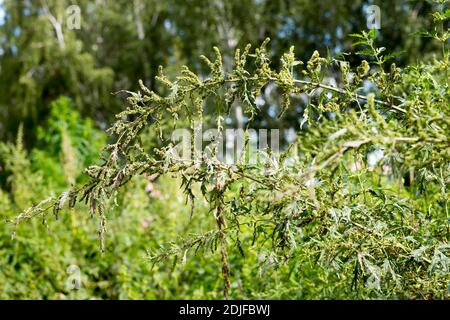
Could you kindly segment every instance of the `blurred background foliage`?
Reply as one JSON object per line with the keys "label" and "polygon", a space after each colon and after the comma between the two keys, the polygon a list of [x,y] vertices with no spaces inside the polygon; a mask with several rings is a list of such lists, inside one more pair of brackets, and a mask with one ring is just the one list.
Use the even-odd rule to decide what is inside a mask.
{"label": "blurred background foliage", "polygon": [[[190,220],[190,206],[186,206],[184,197],[179,189],[180,181],[170,177],[162,177],[155,181],[150,177],[138,177],[119,195],[117,206],[111,206],[108,211],[110,231],[106,240],[107,251],[102,254],[98,247],[97,228],[86,213],[88,209],[82,206],[60,215],[60,221],[48,221],[47,227],[39,219],[19,227],[14,234],[10,224],[0,223],[0,299],[177,299],[181,298],[208,299],[222,298],[222,279],[220,275],[220,261],[212,254],[186,257],[182,265],[176,266],[171,262],[152,266],[146,258],[147,250],[159,248],[163,243],[169,243],[195,226],[195,230],[201,233],[211,229],[215,222],[202,218],[209,210],[207,203],[197,202],[196,213]],[[15,143],[0,143],[2,170],[7,173],[7,188],[0,190],[0,214],[2,220],[11,219],[21,210],[53,193],[57,193],[66,189],[71,181],[83,181],[82,164],[87,162],[94,163],[106,136],[92,125],[92,121],[81,118],[69,98],[63,97],[51,104],[51,110],[46,125],[38,128],[37,147],[29,151],[24,148],[21,125]],[[238,255],[232,256],[230,264],[235,274],[236,281],[232,283],[235,298],[341,298],[358,297],[359,293],[353,292],[344,280],[336,281],[336,275],[318,269],[314,262],[294,260],[286,265],[276,267],[270,264],[255,268],[264,257],[249,250],[252,236],[250,231],[242,231],[246,235],[242,246],[247,253],[245,259]],[[70,290],[67,286],[71,264],[80,267],[82,284],[80,290]]]}
{"label": "blurred background foliage", "polygon": [[[169,77],[185,63],[196,73],[207,72],[197,56],[211,53],[213,45],[221,48],[225,64],[231,67],[234,50],[248,43],[259,44],[268,36],[272,39],[269,52],[277,58],[293,44],[300,60],[307,60],[315,49],[323,55],[354,51],[349,34],[366,29],[366,8],[372,4],[380,5],[382,14],[382,26],[377,42],[391,51],[404,51],[396,60],[398,67],[431,56],[440,49],[430,40],[413,35],[429,27],[429,15],[435,5],[427,1],[385,1],[231,0],[227,1],[205,0],[168,1],[152,0],[0,0],[0,216],[3,221],[14,216],[21,210],[52,194],[56,194],[83,180],[83,168],[96,162],[107,137],[102,130],[112,122],[115,113],[123,109],[124,100],[121,94],[112,95],[122,89],[137,91],[139,78],[151,89],[159,89],[153,79],[160,64]],[[86,208],[80,207],[69,214],[60,215],[62,222],[49,222],[50,232],[38,220],[20,227],[13,242],[11,238],[12,230],[6,223],[0,223],[0,298],[50,298],[54,299],[77,298],[161,298],[221,298],[222,282],[218,273],[220,262],[211,255],[187,257],[184,267],[175,267],[170,263],[152,267],[146,260],[146,250],[158,247],[184,233],[188,224],[196,225],[199,233],[210,228],[209,223],[198,214],[191,219],[177,180],[167,177],[155,181],[150,177],[139,177],[122,192],[119,205],[109,209],[110,221],[106,253],[101,254],[98,248],[95,224],[89,223]],[[261,257],[248,249],[246,257],[232,256],[230,264],[235,273],[232,298],[378,298],[371,293],[351,290],[348,280],[318,268],[313,261],[292,260],[284,266],[253,267]],[[304,102],[298,101],[298,107],[290,109],[281,123],[270,110],[275,103],[267,91],[263,96],[257,121],[266,127],[299,128]],[[66,28],[66,8],[73,4],[79,5],[82,13],[81,27],[78,31]],[[80,266],[83,283],[80,290],[67,290],[66,285],[69,265]],[[227,122],[232,126],[242,126],[242,113],[237,105]],[[148,144],[150,148],[155,139],[149,131]],[[209,211],[206,205],[197,207],[197,211]]]}
{"label": "blurred background foliage", "polygon": [[[99,126],[105,127],[122,105],[122,100],[110,93],[125,89],[135,92],[139,78],[151,89],[156,89],[155,76],[159,65],[170,66],[166,72],[169,76],[183,64],[187,64],[195,72],[205,71],[198,56],[211,54],[213,45],[220,47],[227,65],[231,67],[234,50],[247,44],[259,45],[266,37],[271,37],[270,53],[277,58],[293,44],[301,61],[307,60],[316,48],[322,55],[355,51],[348,35],[366,29],[366,8],[374,3],[381,7],[382,28],[379,37],[380,46],[388,47],[391,52],[405,51],[397,60],[399,66],[434,52],[437,48],[430,40],[413,35],[429,27],[429,15],[435,5],[426,1],[344,1],[338,4],[331,0],[314,1],[302,0],[236,0],[224,1],[208,0],[166,1],[144,0],[81,0],[77,1],[59,0],[1,0],[2,16],[0,26],[0,138],[13,140],[19,124],[23,121],[27,147],[32,147],[36,142],[35,130],[49,115],[51,102],[63,94],[71,98],[77,111],[94,119]],[[81,8],[81,29],[69,30],[66,26],[67,19],[66,8],[75,3]],[[298,125],[298,113],[294,111],[285,118],[286,125]],[[270,112],[264,112],[261,120],[272,121]],[[271,103],[265,102],[261,109],[269,109]]]}

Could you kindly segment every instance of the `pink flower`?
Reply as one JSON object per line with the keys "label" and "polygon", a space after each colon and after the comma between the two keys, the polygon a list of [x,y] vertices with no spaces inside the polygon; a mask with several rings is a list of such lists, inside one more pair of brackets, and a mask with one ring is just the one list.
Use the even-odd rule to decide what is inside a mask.
{"label": "pink flower", "polygon": [[150,226],[153,221],[153,219],[151,218],[144,218],[141,222],[141,226],[145,229],[147,229],[149,226],[150,228]]}
{"label": "pink flower", "polygon": [[163,198],[162,193],[158,190],[153,190],[155,191],[151,192],[150,196],[157,199],[162,200]]}
{"label": "pink flower", "polygon": [[361,161],[357,161],[357,162],[352,163],[351,167],[351,171],[354,172],[362,169],[363,167],[363,165]]}
{"label": "pink flower", "polygon": [[146,177],[149,181],[154,181],[158,176],[158,174],[152,174]]}

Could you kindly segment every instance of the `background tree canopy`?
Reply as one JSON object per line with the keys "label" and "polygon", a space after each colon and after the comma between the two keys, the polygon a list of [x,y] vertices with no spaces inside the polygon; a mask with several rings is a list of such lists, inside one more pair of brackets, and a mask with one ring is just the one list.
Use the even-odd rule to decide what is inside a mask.
{"label": "background tree canopy", "polygon": [[[32,147],[36,141],[33,132],[49,115],[49,103],[61,95],[70,97],[81,114],[95,119],[100,127],[106,127],[123,102],[111,93],[124,89],[131,90],[138,89],[137,82],[141,78],[149,88],[156,89],[154,79],[159,65],[169,66],[168,73],[186,63],[194,72],[206,72],[198,57],[211,51],[213,45],[221,48],[225,63],[230,65],[236,48],[243,47],[248,43],[258,45],[267,37],[272,38],[270,57],[278,57],[292,45],[297,48],[299,58],[303,60],[309,58],[315,49],[323,55],[354,51],[349,34],[359,32],[366,28],[366,8],[374,1],[345,1],[337,6],[334,1],[245,0],[241,1],[155,1],[151,0],[115,1],[78,1],[82,14],[81,28],[77,30],[66,29],[66,10],[73,2],[64,0],[28,1],[2,0],[3,17],[0,27],[0,92],[0,138],[13,140],[19,124],[23,121],[28,147]],[[430,26],[429,14],[436,5],[426,1],[392,1],[379,2],[383,15],[378,45],[389,46],[391,52],[404,51],[397,59],[399,67],[432,53],[438,48],[427,39],[413,35]],[[268,112],[270,105],[268,101],[263,107],[262,117],[272,120]],[[294,112],[287,120],[290,126],[295,126],[298,113]],[[62,30],[63,40],[58,40],[56,29],[59,24]],[[55,18],[57,24],[52,24],[51,17]]]}
{"label": "background tree canopy", "polygon": [[[449,1],[386,1],[217,0],[158,1],[148,0],[0,0],[0,217],[14,224],[0,224],[0,298],[199,298],[216,299],[228,295],[234,298],[448,298],[450,262],[448,196],[449,166]],[[193,128],[199,119],[212,128],[280,128],[283,152],[275,162],[286,164],[273,171],[266,165],[229,167],[204,159],[199,163],[176,163],[167,138],[175,127]],[[367,8],[377,4],[381,10],[381,30],[367,30]],[[67,23],[73,3],[81,10],[80,28],[69,28]],[[81,271],[81,290],[72,290],[68,281],[74,266]],[[46,221],[48,211],[63,221]],[[105,252],[98,250],[98,234]],[[98,224],[90,223],[87,210]]]}

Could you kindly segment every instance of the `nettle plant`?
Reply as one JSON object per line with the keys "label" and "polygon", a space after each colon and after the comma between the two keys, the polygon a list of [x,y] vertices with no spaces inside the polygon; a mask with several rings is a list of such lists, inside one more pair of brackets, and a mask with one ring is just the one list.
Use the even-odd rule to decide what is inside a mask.
{"label": "nettle plant", "polygon": [[[172,175],[180,178],[182,188],[195,213],[194,204],[199,197],[204,197],[210,206],[209,218],[214,220],[215,228],[203,234],[183,235],[180,241],[161,246],[160,251],[147,253],[152,264],[168,259],[183,259],[188,253],[217,252],[221,259],[224,296],[228,296],[233,275],[229,262],[229,253],[244,255],[243,242],[267,253],[260,262],[274,267],[292,259],[306,259],[349,279],[351,286],[392,297],[445,298],[450,278],[450,228],[449,203],[450,156],[449,139],[450,127],[449,51],[444,47],[450,33],[444,29],[432,36],[442,43],[442,56],[436,57],[433,61],[401,69],[387,62],[392,56],[384,53],[385,49],[375,47],[376,31],[353,35],[362,49],[359,54],[366,56],[359,66],[351,67],[343,55],[337,58],[323,58],[316,51],[305,64],[296,60],[293,48],[283,55],[279,70],[272,69],[267,49],[268,39],[253,51],[249,45],[242,51],[236,50],[234,70],[224,70],[219,49],[215,48],[215,59],[202,58],[212,71],[204,80],[185,66],[173,81],[166,77],[162,68],[156,79],[165,86],[164,93],[151,91],[141,81],[139,93],[128,92],[128,108],[116,116],[117,120],[108,131],[115,141],[106,146],[103,155],[103,164],[85,169],[91,180],[86,184],[40,202],[17,216],[15,225],[36,217],[46,218],[51,211],[56,218],[65,205],[72,209],[78,202],[87,202],[92,217],[98,217],[100,245],[104,251],[104,237],[107,230],[106,207],[112,203],[118,191],[137,175]],[[251,127],[253,117],[260,112],[256,100],[268,84],[276,85],[280,94],[280,118],[291,106],[292,96],[305,95],[311,98],[305,109],[297,137],[279,153],[272,153],[270,148],[264,149],[266,161],[248,163],[246,151],[237,163],[229,164],[217,159],[219,144],[212,143],[204,150],[195,149],[192,142],[193,158],[178,157],[176,142],[163,138],[163,126],[169,122],[175,129],[187,122],[194,131],[194,123],[202,123],[206,103],[214,102],[216,107],[215,120],[218,135],[224,132],[224,118],[234,103],[241,103],[248,118],[246,129]],[[147,128],[161,132],[160,146],[151,151],[146,150],[140,138]],[[340,76],[340,86],[327,85],[323,77],[338,68]],[[434,18],[445,23],[448,13]],[[370,85],[374,88],[370,94],[364,93]],[[243,149],[248,147],[248,134]]]}

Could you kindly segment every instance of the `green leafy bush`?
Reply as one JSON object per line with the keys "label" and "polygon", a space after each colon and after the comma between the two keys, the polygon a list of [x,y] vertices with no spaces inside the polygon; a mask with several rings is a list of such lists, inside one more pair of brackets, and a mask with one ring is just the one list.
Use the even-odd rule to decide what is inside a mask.
{"label": "green leafy bush", "polygon": [[[114,140],[104,148],[102,163],[88,167],[86,172],[90,179],[79,187],[47,199],[24,211],[13,221],[16,226],[35,217],[46,218],[50,211],[58,218],[61,210],[85,202],[92,217],[97,220],[101,251],[108,255],[115,254],[115,244],[134,237],[135,230],[124,233],[119,224],[106,222],[125,218],[123,210],[134,203],[137,207],[129,211],[137,214],[147,209],[145,201],[133,202],[127,186],[136,182],[139,176],[161,177],[162,181],[172,176],[180,180],[184,195],[192,205],[191,214],[181,205],[176,208],[186,214],[182,217],[164,211],[171,205],[170,197],[163,201],[160,229],[153,230],[175,240],[159,247],[148,245],[148,258],[157,270],[152,273],[156,289],[165,290],[159,297],[179,296],[218,298],[218,272],[222,280],[223,296],[265,298],[447,298],[450,279],[448,189],[450,175],[449,120],[450,90],[448,85],[449,53],[445,46],[449,36],[448,28],[430,35],[442,44],[442,56],[401,69],[388,61],[394,56],[375,46],[376,31],[353,35],[361,49],[358,54],[367,57],[360,65],[352,66],[341,56],[324,58],[316,51],[305,64],[296,60],[293,48],[282,56],[278,70],[272,68],[268,53],[268,39],[252,52],[250,46],[236,52],[234,70],[223,70],[220,51],[215,48],[215,60],[203,59],[212,72],[205,80],[185,67],[175,80],[168,79],[161,70],[157,79],[167,88],[166,92],[158,93],[141,84],[141,92],[129,92],[128,105],[108,131]],[[176,156],[176,147],[164,133],[168,122],[178,127],[178,119],[187,119],[191,127],[202,121],[205,102],[215,101],[217,132],[224,133],[223,118],[236,100],[243,105],[248,119],[247,130],[259,111],[256,99],[268,84],[275,84],[282,99],[278,112],[280,116],[290,108],[292,95],[305,95],[312,100],[304,112],[297,138],[279,155],[266,150],[267,161],[249,163],[245,157],[232,166],[217,160],[219,144],[213,143],[208,151],[191,148],[196,157],[183,160]],[[141,275],[125,265],[119,269],[123,297],[144,297],[137,284],[150,280],[132,278]],[[141,137],[149,126],[161,137],[160,144],[153,149],[143,143]],[[179,262],[183,265],[172,278],[161,279],[158,271]],[[336,87],[325,83],[324,76],[335,69],[340,70],[340,84]],[[447,26],[448,10],[434,16],[435,23]],[[215,263],[208,261],[210,253],[219,255]],[[241,283],[250,279],[252,284],[243,288]],[[201,280],[203,287],[192,290]],[[201,271],[201,277],[192,279],[193,275]],[[376,89],[367,93],[369,84]],[[248,134],[244,147],[249,147]],[[105,238],[108,229],[111,235]]]}

